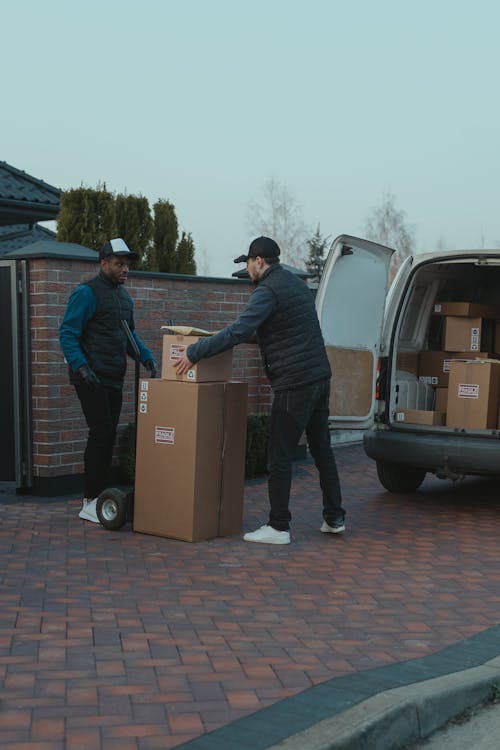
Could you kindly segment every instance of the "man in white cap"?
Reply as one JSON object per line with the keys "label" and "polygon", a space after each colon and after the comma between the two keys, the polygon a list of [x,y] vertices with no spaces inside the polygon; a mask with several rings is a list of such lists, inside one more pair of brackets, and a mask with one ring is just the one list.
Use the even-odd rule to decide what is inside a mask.
{"label": "man in white cap", "polygon": [[345,512],[341,504],[341,490],[334,456],[330,443],[329,420],[329,402],[331,371],[311,291],[298,276],[285,269],[279,262],[280,248],[272,238],[258,237],[250,244],[248,253],[235,259],[235,263],[245,262],[248,274],[256,286],[244,311],[236,321],[212,336],[203,338],[188,347],[176,365],[177,373],[183,374],[201,359],[213,356],[241,343],[256,341],[261,351],[264,369],[273,389],[268,461],[270,514],[268,523],[244,535],[244,541],[272,544],[290,544],[290,520],[289,501],[292,472],[292,460],[302,435],[305,430],[309,448],[319,472],[323,503],[323,522],[320,528],[322,533],[337,534],[345,530]]}
{"label": "man in white cap", "polygon": [[152,377],[156,377],[156,366],[153,355],[135,332],[133,300],[123,286],[127,279],[130,261],[138,258],[120,237],[104,243],[99,252],[100,270],[97,276],[75,288],[70,296],[59,332],[60,344],[69,367],[69,376],[79,398],[89,431],[84,457],[84,474],[85,482],[83,506],[79,513],[80,518],[97,523],[96,503],[98,495],[106,488],[122,403],[122,392],[127,363],[127,354],[132,354],[124,323],[128,326],[137,345],[141,361]]}

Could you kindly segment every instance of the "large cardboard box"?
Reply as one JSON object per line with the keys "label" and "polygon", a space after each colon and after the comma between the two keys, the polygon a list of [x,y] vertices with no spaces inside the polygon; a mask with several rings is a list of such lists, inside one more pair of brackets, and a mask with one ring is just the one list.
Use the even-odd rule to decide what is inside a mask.
{"label": "large cardboard box", "polygon": [[197,335],[167,334],[163,336],[162,364],[161,375],[162,379],[184,382],[197,382],[230,381],[232,376],[232,349],[208,359],[202,359],[183,375],[177,375],[174,366],[182,354],[189,345],[198,341],[201,337]]}
{"label": "large cardboard box", "polygon": [[461,427],[475,429],[496,429],[498,424],[498,410],[500,391],[500,362],[496,360],[478,360],[465,359],[454,360],[451,364],[448,394],[446,425],[452,427]]}
{"label": "large cardboard box", "polygon": [[443,412],[423,410],[414,410],[407,409],[396,412],[396,421],[414,424],[427,425],[443,425],[444,423],[445,416]]}
{"label": "large cardboard box", "polygon": [[189,541],[197,541],[240,533],[242,524],[247,410],[247,383],[189,383],[149,379],[140,381],[137,435],[134,518],[134,531]]}
{"label": "large cardboard box", "polygon": [[[421,351],[419,358],[419,382],[426,383],[438,387],[447,387],[449,378],[450,366],[453,359],[463,359],[463,352],[455,351]],[[478,352],[475,356],[483,358],[487,358],[489,353],[483,352]]]}
{"label": "large cardboard box", "polygon": [[500,318],[500,305],[492,305],[467,302],[435,302],[432,313],[436,315],[447,316],[475,317],[488,318]]}

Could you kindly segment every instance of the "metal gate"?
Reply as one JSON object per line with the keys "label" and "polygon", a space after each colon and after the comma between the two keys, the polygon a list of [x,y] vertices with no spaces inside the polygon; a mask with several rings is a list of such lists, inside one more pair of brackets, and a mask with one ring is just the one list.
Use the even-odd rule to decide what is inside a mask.
{"label": "metal gate", "polygon": [[31,436],[31,403],[28,290],[26,261],[0,261],[0,452],[0,481],[15,482],[18,488],[32,486]]}

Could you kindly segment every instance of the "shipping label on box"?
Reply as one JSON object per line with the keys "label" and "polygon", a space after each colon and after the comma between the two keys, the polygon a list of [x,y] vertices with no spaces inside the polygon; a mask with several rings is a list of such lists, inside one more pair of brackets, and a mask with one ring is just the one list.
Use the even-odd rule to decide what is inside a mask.
{"label": "shipping label on box", "polygon": [[165,427],[155,426],[154,430],[155,440],[155,444],[175,445],[175,427]]}
{"label": "shipping label on box", "polygon": [[446,425],[451,427],[477,429],[496,429],[498,422],[498,414],[500,390],[500,362],[493,360],[472,360],[455,360],[451,366],[447,407]]}

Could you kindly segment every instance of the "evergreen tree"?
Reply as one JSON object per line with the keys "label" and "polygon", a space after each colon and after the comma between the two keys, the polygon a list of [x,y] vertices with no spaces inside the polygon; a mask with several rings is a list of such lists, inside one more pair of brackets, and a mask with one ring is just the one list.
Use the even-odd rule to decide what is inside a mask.
{"label": "evergreen tree", "polygon": [[318,224],[315,234],[311,238],[306,241],[309,251],[308,257],[305,264],[307,269],[313,276],[312,280],[319,283],[323,270],[326,259],[325,257],[326,247],[330,237],[322,237],[320,230],[320,225]]}
{"label": "evergreen tree", "polygon": [[116,199],[116,217],[117,235],[123,239],[131,250],[138,253],[140,259],[135,263],[135,268],[140,269],[146,266],[153,234],[153,222],[148,201],[146,197],[123,194],[117,194]]}
{"label": "evergreen tree", "polygon": [[177,272],[183,274],[192,275],[196,275],[195,249],[191,234],[192,233],[186,234],[183,230],[182,235],[177,247]]}
{"label": "evergreen tree", "polygon": [[175,206],[167,200],[160,199],[154,205],[154,218],[152,217],[147,197],[124,194],[115,195],[109,192],[103,182],[94,189],[81,186],[64,192],[61,198],[61,209],[58,217],[57,236],[58,241],[74,242],[98,251],[106,240],[120,236],[139,257],[135,265],[138,269],[160,272],[196,275],[195,249],[191,234],[184,232],[178,242],[179,232]]}
{"label": "evergreen tree", "polygon": [[176,248],[178,237],[178,223],[175,211],[175,206],[167,200],[159,200],[153,205],[154,218],[153,245],[148,259],[147,270],[152,271],[171,273],[177,273],[177,259]]}
{"label": "evergreen tree", "polygon": [[98,251],[102,244],[109,239],[116,236],[116,225],[115,202],[113,194],[108,191],[104,183],[98,185],[96,189],[82,187],[65,191],[61,197],[61,206],[57,226],[57,240],[67,242],[74,242]]}

